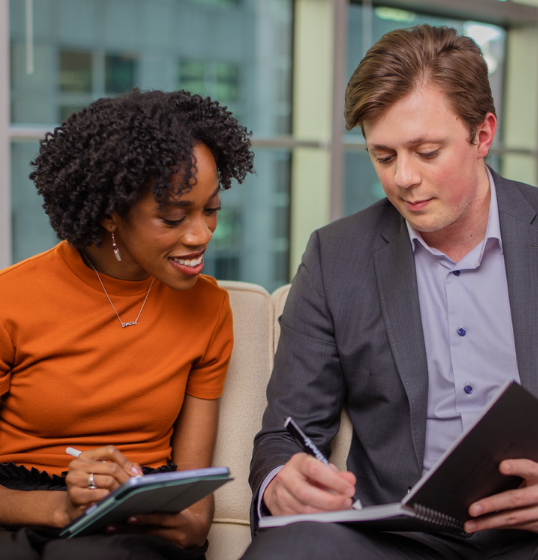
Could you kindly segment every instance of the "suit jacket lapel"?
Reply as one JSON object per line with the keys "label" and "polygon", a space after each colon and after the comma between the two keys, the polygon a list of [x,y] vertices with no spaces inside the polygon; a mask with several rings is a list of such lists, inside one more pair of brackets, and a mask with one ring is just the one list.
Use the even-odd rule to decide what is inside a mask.
{"label": "suit jacket lapel", "polygon": [[395,211],[395,217],[387,226],[382,234],[388,244],[374,253],[374,264],[382,312],[393,356],[409,401],[412,436],[416,455],[419,477],[422,472],[424,453],[427,412],[428,384],[428,373],[426,352],[422,324],[414,258],[408,233],[404,220]]}
{"label": "suit jacket lapel", "polygon": [[494,173],[499,209],[499,214],[505,264],[515,342],[518,367],[522,385],[538,397],[538,381],[537,377],[538,367],[538,228],[535,222],[536,213],[515,184]]}

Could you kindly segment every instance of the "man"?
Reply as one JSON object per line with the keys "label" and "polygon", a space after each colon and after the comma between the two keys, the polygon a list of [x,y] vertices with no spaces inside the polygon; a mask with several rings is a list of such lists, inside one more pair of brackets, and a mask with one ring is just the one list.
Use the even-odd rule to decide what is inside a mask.
{"label": "man", "polygon": [[[254,494],[252,522],[255,529],[258,516],[315,512],[349,508],[354,494],[366,506],[400,501],[507,381],[513,379],[538,395],[538,189],[504,179],[486,167],[484,162],[496,132],[496,117],[484,60],[476,43],[450,29],[425,26],[390,32],[372,47],[351,78],[346,93],[346,127],[362,127],[371,159],[387,197],[366,210],[331,224],[313,234],[293,283],[281,321],[281,333],[262,431],[256,437],[250,481]],[[521,476],[526,481],[522,488],[482,500],[469,507],[472,518],[464,527],[474,535],[468,539],[442,534],[365,532],[334,524],[298,523],[257,535],[244,558],[497,558],[538,558],[538,473],[538,464],[516,458],[501,463],[501,473]],[[338,430],[341,408],[346,406],[355,430],[348,459],[349,472],[339,473],[300,451],[283,429],[283,419],[291,414],[326,456],[330,454],[330,442]]]}

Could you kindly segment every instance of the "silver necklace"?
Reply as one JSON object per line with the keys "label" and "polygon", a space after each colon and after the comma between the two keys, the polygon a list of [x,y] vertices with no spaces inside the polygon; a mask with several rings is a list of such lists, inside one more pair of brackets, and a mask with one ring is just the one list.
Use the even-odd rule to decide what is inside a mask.
{"label": "silver necklace", "polygon": [[155,278],[153,278],[140,310],[136,319],[134,322],[129,322],[125,323],[121,320],[120,316],[112,302],[101,279],[99,274],[87,256],[83,253],[81,253],[85,259],[91,267],[95,272],[102,287],[107,298],[123,328],[137,325],[139,319],[143,309],[145,305],[154,282]]}

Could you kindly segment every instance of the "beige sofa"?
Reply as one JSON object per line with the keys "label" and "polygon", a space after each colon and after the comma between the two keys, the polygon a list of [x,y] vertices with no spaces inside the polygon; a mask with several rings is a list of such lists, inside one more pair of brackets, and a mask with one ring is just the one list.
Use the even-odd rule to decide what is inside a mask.
{"label": "beige sofa", "polygon": [[[207,560],[235,560],[240,557],[250,542],[249,512],[251,497],[248,478],[253,439],[260,428],[266,401],[265,389],[271,373],[274,355],[280,332],[278,321],[288,294],[289,285],[281,287],[271,295],[260,286],[243,282],[219,281],[220,285],[229,291],[234,318],[234,331],[235,343],[225,388],[221,402],[219,432],[213,464],[217,466],[228,466],[235,480],[215,492],[216,508],[214,522],[209,535],[210,546],[207,555]],[[331,459],[340,469],[344,469],[351,439],[351,423],[344,411],[340,431],[333,443]]]}

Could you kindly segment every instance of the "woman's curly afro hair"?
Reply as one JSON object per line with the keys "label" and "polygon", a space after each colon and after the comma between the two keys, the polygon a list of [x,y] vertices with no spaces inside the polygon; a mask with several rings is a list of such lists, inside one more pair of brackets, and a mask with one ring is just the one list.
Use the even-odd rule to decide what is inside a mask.
{"label": "woman's curly afro hair", "polygon": [[[235,120],[231,113],[214,101],[183,91],[172,92],[152,91],[143,92],[135,90],[116,98],[102,98],[75,114],[41,141],[39,154],[31,164],[35,169],[30,175],[44,201],[44,208],[57,235],[79,249],[95,244],[101,247],[100,222],[105,216],[116,212],[124,218],[136,202],[151,188],[157,202],[163,205],[170,196],[177,196],[189,191],[195,183],[196,165],[193,156],[193,148],[198,142],[207,145],[215,158],[221,189],[229,189],[234,178],[241,183],[249,172],[253,172],[253,154],[250,148],[250,133]],[[182,187],[180,192],[171,192],[170,177],[179,170],[182,174]]]}

